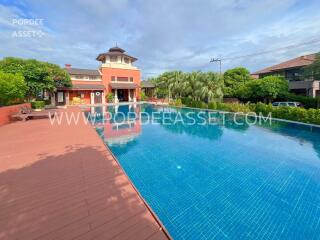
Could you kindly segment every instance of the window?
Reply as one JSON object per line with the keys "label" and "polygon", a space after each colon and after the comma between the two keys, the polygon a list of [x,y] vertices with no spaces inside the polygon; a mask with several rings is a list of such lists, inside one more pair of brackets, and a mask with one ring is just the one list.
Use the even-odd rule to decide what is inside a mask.
{"label": "window", "polygon": [[114,76],[112,76],[111,79],[111,81],[116,81],[116,77]]}
{"label": "window", "polygon": [[300,81],[304,80],[303,77],[304,77],[303,74],[303,69],[289,69],[291,70],[286,70],[285,73],[285,78],[289,81]]}
{"label": "window", "polygon": [[89,80],[97,80],[102,79],[98,76],[89,76]]}
{"label": "window", "polygon": [[125,57],[124,60],[125,63],[128,64],[129,64],[129,58]]}
{"label": "window", "polygon": [[117,62],[117,56],[110,56],[110,62]]}
{"label": "window", "polygon": [[133,77],[130,77],[130,82],[133,82]]}
{"label": "window", "polygon": [[128,77],[117,77],[117,81],[126,82],[128,82]]}
{"label": "window", "polygon": [[83,76],[81,75],[75,75],[74,78],[77,79],[83,79]]}

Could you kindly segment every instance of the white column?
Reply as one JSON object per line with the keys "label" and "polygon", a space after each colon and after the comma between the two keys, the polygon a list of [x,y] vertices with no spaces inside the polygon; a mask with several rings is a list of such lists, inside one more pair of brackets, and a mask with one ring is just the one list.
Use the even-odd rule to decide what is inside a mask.
{"label": "white column", "polygon": [[117,103],[119,102],[117,93],[117,89],[115,89],[115,91],[114,102]]}
{"label": "white column", "polygon": [[105,99],[106,101],[105,96],[105,92],[103,90],[102,95],[102,104],[105,104],[106,103]]}
{"label": "white column", "polygon": [[55,106],[56,105],[55,98],[55,92],[51,94],[51,105]]}
{"label": "white column", "polygon": [[134,92],[133,101],[136,102],[136,91],[138,90],[134,89]]}
{"label": "white column", "polygon": [[94,104],[94,92],[91,92],[90,104]]}
{"label": "white column", "polygon": [[131,96],[131,91],[132,90],[128,89],[128,101],[131,102],[132,101]]}
{"label": "white column", "polygon": [[69,104],[69,93],[67,90],[65,93],[65,102],[68,107]]}

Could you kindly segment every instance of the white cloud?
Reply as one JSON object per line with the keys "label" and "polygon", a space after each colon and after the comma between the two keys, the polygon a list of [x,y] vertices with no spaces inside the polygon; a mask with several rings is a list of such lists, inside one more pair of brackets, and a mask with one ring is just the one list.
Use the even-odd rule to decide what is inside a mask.
{"label": "white cloud", "polygon": [[[209,63],[210,57],[243,55],[281,47],[310,40],[316,36],[320,36],[320,18],[316,11],[320,6],[319,1],[311,1],[299,5],[299,1],[289,0],[278,1],[274,0],[259,1],[249,0],[204,1],[188,0],[183,1],[163,0],[146,1],[140,0],[131,1],[127,0],[72,0],[68,1],[58,0],[54,2],[30,0],[20,10],[18,6],[0,6],[0,28],[6,34],[1,34],[0,56],[17,56],[35,58],[55,62],[59,64],[70,63],[79,67],[97,67],[99,63],[94,59],[98,54],[105,51],[116,42],[131,54],[139,58],[137,64],[143,71],[144,76],[149,76],[166,70],[179,69],[187,71],[198,70],[218,70],[218,66]],[[251,70],[255,70],[298,55],[319,50],[319,45],[316,44],[259,56],[254,58],[240,59],[225,61],[223,68],[227,68],[242,65]],[[7,21],[11,16],[24,16],[39,18],[44,18],[44,25],[41,29],[47,34],[41,39],[30,39],[26,41],[19,39],[13,39],[7,36],[13,30]]]}

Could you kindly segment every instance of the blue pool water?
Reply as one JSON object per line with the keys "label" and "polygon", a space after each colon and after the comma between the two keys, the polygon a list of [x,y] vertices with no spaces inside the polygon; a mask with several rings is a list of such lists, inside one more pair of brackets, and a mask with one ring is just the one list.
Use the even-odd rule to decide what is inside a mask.
{"label": "blue pool water", "polygon": [[[164,115],[157,115],[154,122],[147,123],[147,117],[143,116],[139,119],[127,121],[122,124],[115,123],[119,116],[112,120],[103,122],[99,117],[95,119],[96,130],[109,146],[134,184],[165,226],[174,239],[320,239],[320,132],[318,128],[286,123],[276,122],[251,125],[246,124],[243,118],[238,119],[243,125],[236,125],[227,117],[224,123],[219,122],[222,116],[216,115],[216,124],[192,125],[180,122],[170,125],[163,122]],[[98,112],[108,111],[112,113],[144,112],[151,113],[169,111],[174,115],[179,115],[189,123],[186,114],[192,110],[157,107],[150,105],[138,105],[136,106],[124,106],[93,109]],[[201,121],[200,117],[195,119],[197,123]],[[146,120],[142,125],[139,120]]]}

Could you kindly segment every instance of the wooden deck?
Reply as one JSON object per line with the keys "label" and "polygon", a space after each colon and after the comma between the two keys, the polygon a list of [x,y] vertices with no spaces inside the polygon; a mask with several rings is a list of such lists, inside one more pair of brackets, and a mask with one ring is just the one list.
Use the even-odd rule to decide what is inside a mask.
{"label": "wooden deck", "polygon": [[[0,239],[21,239],[25,240],[34,239],[141,239],[168,239],[169,237],[143,201],[108,149],[104,145],[92,127],[80,121],[79,125],[68,125],[64,120],[61,126],[52,124],[46,119],[17,122],[0,127]],[[80,111],[74,108],[66,111]]]}

